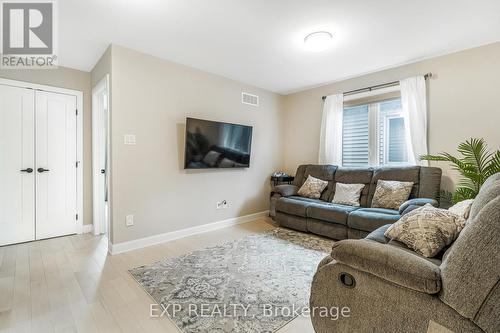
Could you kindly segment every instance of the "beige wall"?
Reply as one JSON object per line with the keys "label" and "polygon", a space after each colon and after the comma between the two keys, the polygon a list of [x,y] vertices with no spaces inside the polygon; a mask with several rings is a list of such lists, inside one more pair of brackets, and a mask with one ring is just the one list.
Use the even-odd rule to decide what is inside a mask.
{"label": "beige wall", "polygon": [[[111,99],[112,141],[111,153],[112,241],[116,243],[186,228],[262,211],[268,208],[269,174],[283,168],[293,173],[298,164],[317,162],[322,103],[321,96],[431,72],[436,76],[428,82],[429,106],[429,147],[431,154],[442,151],[455,152],[458,143],[470,137],[484,137],[492,149],[500,149],[500,43],[489,45],[370,74],[285,96],[275,94],[218,76],[180,65],[118,46],[110,46],[91,73],[65,68],[54,70],[0,70],[0,77],[84,91],[84,224],[92,224],[91,133],[91,87],[107,73],[112,73]],[[183,170],[184,128],[186,116],[254,125],[251,167],[247,169],[191,171]],[[241,90],[260,95],[261,107],[255,108],[240,104]],[[444,187],[450,189],[457,180],[456,173],[443,164],[439,164],[444,170]],[[123,144],[123,134],[137,134],[137,146],[127,146]],[[135,227],[125,227],[125,217],[128,213],[135,215]],[[215,202],[224,199],[230,203],[226,210],[215,210]]]}
{"label": "beige wall", "polygon": [[83,165],[84,171],[84,224],[92,224],[92,186],[91,167],[92,163],[91,148],[91,78],[90,73],[82,71],[61,67],[57,69],[45,70],[0,70],[0,77],[3,78],[28,82],[76,90],[83,92],[83,130],[84,140],[83,144],[84,154],[84,161]]}
{"label": "beige wall", "polygon": [[[457,144],[471,137],[483,137],[492,149],[500,149],[500,42],[472,49],[362,76],[285,96],[285,164],[286,170],[293,173],[300,163],[317,163],[322,105],[321,96],[361,88],[372,85],[389,82],[408,77],[432,72],[436,76],[428,82],[429,124],[428,140],[430,153],[446,152],[455,153]],[[451,189],[458,178],[456,172],[451,170],[445,163],[438,163],[444,172],[443,187]]]}
{"label": "beige wall", "polygon": [[91,86],[93,87],[103,79],[107,74],[111,74],[111,67],[112,63],[111,56],[112,49],[111,44],[106,50],[98,61],[95,65],[90,74],[91,76]]}
{"label": "beige wall", "polygon": [[[284,158],[282,148],[282,97],[278,95],[215,75],[180,65],[118,46],[112,45],[112,53],[112,191],[113,231],[112,242],[116,243],[201,225],[212,222],[263,211],[268,209],[269,177],[272,172],[282,167]],[[253,125],[251,167],[247,169],[185,171],[183,165],[185,120],[186,116]],[[257,108],[241,104],[242,90],[259,95],[261,106]],[[136,134],[138,143],[134,146],[123,144],[123,134]],[[135,226],[125,227],[125,217],[128,213],[135,216]],[[224,199],[228,201],[228,209],[215,210],[216,202]]]}

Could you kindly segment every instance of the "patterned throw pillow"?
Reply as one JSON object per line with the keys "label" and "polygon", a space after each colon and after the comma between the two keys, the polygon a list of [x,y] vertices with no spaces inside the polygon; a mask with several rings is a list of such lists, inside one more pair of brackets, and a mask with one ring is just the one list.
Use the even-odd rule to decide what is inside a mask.
{"label": "patterned throw pillow", "polygon": [[378,180],[377,185],[372,202],[372,208],[384,208],[398,210],[402,203],[408,200],[413,186],[413,182],[404,182],[394,181]]}
{"label": "patterned throw pillow", "polygon": [[332,203],[354,206],[360,206],[360,195],[365,185],[363,184],[354,184],[336,183],[334,198],[333,197]]}
{"label": "patterned throw pillow", "polygon": [[465,220],[460,216],[453,213],[447,210],[434,207],[430,204],[425,205],[408,213],[388,228],[385,233],[386,237],[402,242],[415,251],[426,257],[433,257],[439,253],[444,247],[452,243],[458,236],[465,224]]}
{"label": "patterned throw pillow", "polygon": [[328,184],[328,182],[311,176],[310,174],[304,183],[298,191],[298,195],[305,197],[317,199],[319,199],[323,190],[325,189]]}
{"label": "patterned throw pillow", "polygon": [[471,207],[474,200],[475,199],[469,199],[460,202],[447,209],[451,212],[463,217],[464,219],[468,219]]}

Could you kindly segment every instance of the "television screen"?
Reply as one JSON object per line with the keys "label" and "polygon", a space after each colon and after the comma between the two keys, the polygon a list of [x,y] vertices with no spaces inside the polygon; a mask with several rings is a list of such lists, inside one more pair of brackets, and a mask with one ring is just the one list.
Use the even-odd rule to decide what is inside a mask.
{"label": "television screen", "polygon": [[252,135],[252,127],[243,125],[234,124],[203,120],[202,119],[186,118],[185,169],[222,168],[247,168],[250,164],[251,143]]}

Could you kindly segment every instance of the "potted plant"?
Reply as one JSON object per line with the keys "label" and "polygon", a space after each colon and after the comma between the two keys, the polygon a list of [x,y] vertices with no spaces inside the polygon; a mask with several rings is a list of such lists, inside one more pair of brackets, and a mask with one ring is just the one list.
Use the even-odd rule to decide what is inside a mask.
{"label": "potted plant", "polygon": [[456,203],[463,200],[475,198],[478,193],[480,188],[488,177],[496,173],[500,172],[500,151],[490,152],[484,139],[472,138],[462,143],[460,143],[457,150],[463,156],[457,157],[445,152],[435,155],[424,155],[420,156],[420,160],[435,161],[444,161],[449,162],[453,165],[453,169],[458,171],[463,176],[453,194],[453,202]]}

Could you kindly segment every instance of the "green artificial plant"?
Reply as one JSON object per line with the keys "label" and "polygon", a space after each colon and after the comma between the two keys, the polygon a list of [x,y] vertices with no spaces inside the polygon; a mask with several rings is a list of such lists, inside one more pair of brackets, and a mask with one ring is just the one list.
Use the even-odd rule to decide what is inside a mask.
{"label": "green artificial plant", "polygon": [[458,185],[453,194],[453,202],[457,202],[475,198],[478,193],[480,188],[488,177],[496,173],[500,172],[500,150],[493,152],[489,151],[484,139],[472,138],[462,143],[460,143],[457,150],[462,156],[456,157],[448,153],[441,153],[437,155],[424,155],[420,156],[420,160],[435,161],[443,161],[450,162],[455,170],[459,172],[463,178],[459,181]]}

